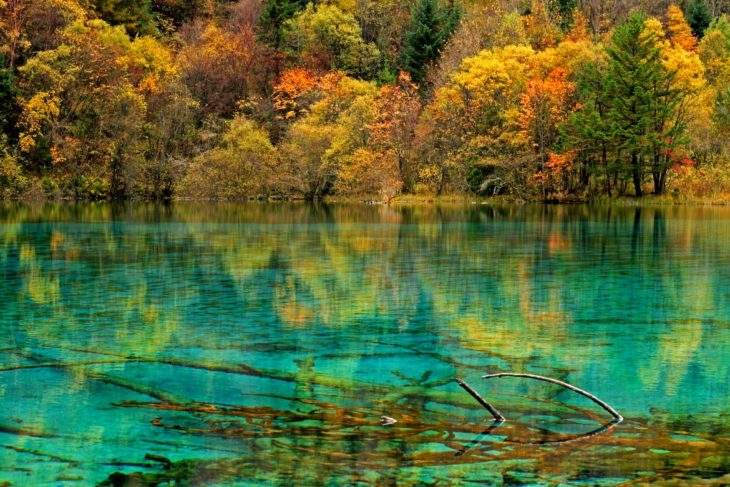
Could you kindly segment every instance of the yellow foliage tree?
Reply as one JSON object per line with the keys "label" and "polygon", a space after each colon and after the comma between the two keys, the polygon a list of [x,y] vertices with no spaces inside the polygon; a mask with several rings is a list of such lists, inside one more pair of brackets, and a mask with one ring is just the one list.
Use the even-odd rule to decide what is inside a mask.
{"label": "yellow foliage tree", "polygon": [[725,24],[730,35],[730,23],[724,15],[706,31],[698,48],[698,52],[705,68],[706,74],[708,81],[715,83],[718,79],[730,55],[730,37],[722,29],[718,28],[717,24]]}
{"label": "yellow foliage tree", "polygon": [[213,149],[204,153],[193,160],[181,185],[181,193],[188,196],[214,198],[252,198],[267,197],[276,191],[276,152],[266,132],[252,121],[238,115],[231,121],[219,145]]}
{"label": "yellow foliage tree", "polygon": [[[167,114],[178,125],[186,120],[185,110],[176,110],[174,115],[166,110],[168,103],[159,100],[181,101],[183,107],[189,107],[189,96],[180,86],[178,73],[168,49],[155,39],[148,37],[129,38],[123,27],[112,27],[100,20],[78,21],[63,31],[63,42],[55,49],[40,52],[19,69],[22,112],[20,116],[20,147],[27,157],[41,166],[46,160],[51,163],[54,175],[61,184],[63,190],[79,196],[93,197],[130,195],[134,190],[133,185],[148,163],[168,150],[160,150],[159,143],[168,146],[172,138],[180,137],[180,132],[163,134],[164,118]],[[154,146],[154,156],[144,153]],[[147,111],[151,104],[155,110]]]}
{"label": "yellow foliage tree", "polygon": [[401,73],[397,86],[388,85],[381,87],[373,101],[370,97],[362,97],[356,102],[369,104],[354,112],[366,115],[355,118],[351,115],[345,116],[343,126],[349,127],[346,133],[359,134],[360,139],[351,141],[347,147],[357,147],[350,155],[343,158],[338,177],[338,192],[377,195],[386,201],[392,200],[408,184],[412,184],[415,177],[412,161],[413,128],[416,124],[420,108],[420,103],[417,88],[406,73]]}
{"label": "yellow foliage tree", "polygon": [[445,86],[436,91],[433,101],[427,106],[419,127],[418,136],[422,149],[426,154],[419,172],[423,191],[437,193],[463,190],[468,172],[475,168],[498,164],[496,155],[510,151],[512,144],[516,142],[513,112],[519,103],[519,96],[525,83],[532,75],[535,63],[535,51],[528,45],[519,45],[481,51],[478,55],[464,60],[460,68]]}
{"label": "yellow foliage tree", "polygon": [[329,69],[338,70],[357,76],[366,77],[374,74],[380,58],[380,53],[374,43],[365,41],[362,37],[362,29],[352,13],[343,12],[336,4],[317,4],[310,3],[306,8],[287,22],[288,40],[291,52],[296,56],[300,64],[315,70],[324,71]]}
{"label": "yellow foliage tree", "polygon": [[292,124],[280,147],[282,162],[280,178],[289,191],[309,199],[318,199],[336,190],[339,184],[340,191],[355,191],[355,185],[342,180],[354,173],[342,169],[356,161],[352,159],[354,153],[366,147],[368,140],[367,126],[375,120],[374,104],[377,91],[374,83],[353,79],[340,72],[330,72],[319,79],[317,92],[320,98],[311,104],[307,114]]}

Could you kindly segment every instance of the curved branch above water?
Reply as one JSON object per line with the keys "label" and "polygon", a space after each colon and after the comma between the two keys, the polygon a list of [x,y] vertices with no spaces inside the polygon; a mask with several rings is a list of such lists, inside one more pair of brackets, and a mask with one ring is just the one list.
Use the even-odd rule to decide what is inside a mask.
{"label": "curved branch above water", "polygon": [[482,377],[483,379],[487,379],[503,377],[520,377],[543,381],[562,386],[588,398],[603,408],[614,417],[616,424],[622,422],[624,418],[612,407],[597,397],[577,387],[565,382],[555,379],[534,374],[516,373],[507,372],[505,373],[487,374]]}

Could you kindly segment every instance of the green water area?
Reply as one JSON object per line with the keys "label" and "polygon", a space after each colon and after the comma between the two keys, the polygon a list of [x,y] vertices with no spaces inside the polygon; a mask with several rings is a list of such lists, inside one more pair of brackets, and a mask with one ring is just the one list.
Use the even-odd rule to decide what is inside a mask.
{"label": "green water area", "polygon": [[[604,208],[585,206],[381,206],[178,202],[168,206],[145,204],[0,205],[0,486],[187,485],[523,485],[527,486],[730,485],[730,208]],[[481,375],[504,372],[539,374],[574,384],[608,403],[625,418],[620,424],[589,399],[557,385],[516,377],[482,380]],[[496,425],[488,411],[454,381],[461,377],[508,418]]]}

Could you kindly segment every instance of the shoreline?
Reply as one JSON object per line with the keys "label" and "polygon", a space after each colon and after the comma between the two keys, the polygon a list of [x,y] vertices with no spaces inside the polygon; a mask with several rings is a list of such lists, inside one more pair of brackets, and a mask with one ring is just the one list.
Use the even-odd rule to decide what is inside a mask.
{"label": "shoreline", "polygon": [[647,195],[640,198],[630,197],[603,197],[580,201],[551,201],[537,200],[527,201],[507,196],[501,196],[484,198],[466,194],[454,194],[450,195],[406,195],[386,201],[370,195],[350,196],[332,196],[317,200],[309,200],[302,198],[204,198],[176,197],[166,200],[138,199],[133,198],[120,200],[106,199],[95,200],[91,199],[54,199],[32,198],[0,199],[1,205],[14,204],[34,205],[41,204],[96,204],[158,203],[164,205],[178,203],[255,203],[266,204],[289,203],[312,204],[344,204],[377,206],[444,205],[484,205],[499,206],[504,205],[527,206],[534,205],[557,206],[604,206],[627,207],[652,206],[730,206],[730,195],[717,198],[707,198],[679,197],[668,195],[657,196]]}

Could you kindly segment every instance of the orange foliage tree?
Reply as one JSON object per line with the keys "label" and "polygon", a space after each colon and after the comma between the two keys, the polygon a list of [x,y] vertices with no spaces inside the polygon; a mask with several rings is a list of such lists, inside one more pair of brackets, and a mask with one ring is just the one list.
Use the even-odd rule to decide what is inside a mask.
{"label": "orange foliage tree", "polygon": [[307,108],[314,100],[313,93],[320,85],[320,77],[311,70],[303,68],[294,68],[284,72],[277,83],[274,88],[273,95],[274,107],[278,113],[277,118],[281,119],[290,120],[306,112]]}
{"label": "orange foliage tree", "polygon": [[666,15],[667,20],[666,27],[669,39],[674,46],[678,46],[688,51],[694,50],[697,46],[697,40],[692,33],[692,31],[681,9],[675,3],[668,7]]}
{"label": "orange foliage tree", "polygon": [[420,112],[421,105],[417,86],[413,84],[409,75],[404,72],[400,74],[396,85],[385,85],[379,89],[374,99],[372,114],[373,120],[362,127],[362,147],[357,148],[344,162],[339,172],[338,186],[341,192],[345,192],[377,195],[389,202],[403,190],[410,191],[414,184],[417,176],[417,169],[414,164],[413,150],[416,126]]}
{"label": "orange foliage tree", "polygon": [[530,143],[536,155],[537,169],[536,179],[541,182],[543,197],[553,190],[564,191],[569,189],[569,173],[571,169],[571,159],[568,155],[554,153],[559,143],[561,127],[567,122],[576,108],[575,97],[576,84],[568,79],[568,69],[561,67],[557,67],[551,71],[545,79],[533,78],[528,81],[524,92],[520,96],[521,103],[518,123],[522,134]]}
{"label": "orange foliage tree", "polygon": [[573,16],[573,25],[567,36],[567,39],[577,42],[586,40],[590,38],[588,22],[586,18],[581,11],[576,9],[576,10]]}

